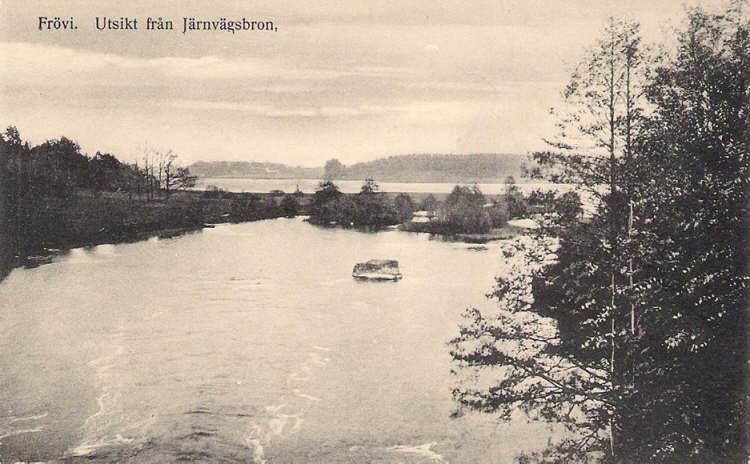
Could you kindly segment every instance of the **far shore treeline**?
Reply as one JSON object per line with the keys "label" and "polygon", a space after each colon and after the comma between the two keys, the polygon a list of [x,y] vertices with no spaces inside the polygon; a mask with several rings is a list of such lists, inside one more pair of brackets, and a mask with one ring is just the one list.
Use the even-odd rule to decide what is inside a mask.
{"label": "far shore treeline", "polygon": [[531,163],[527,155],[515,154],[412,154],[396,155],[365,162],[346,165],[336,158],[329,159],[322,167],[294,167],[279,163],[239,161],[216,161],[210,162],[200,161],[189,165],[190,171],[203,178],[210,177],[262,178],[273,179],[292,178],[305,179],[360,180],[370,178],[383,182],[461,183],[499,183],[509,176],[521,181],[527,165]]}

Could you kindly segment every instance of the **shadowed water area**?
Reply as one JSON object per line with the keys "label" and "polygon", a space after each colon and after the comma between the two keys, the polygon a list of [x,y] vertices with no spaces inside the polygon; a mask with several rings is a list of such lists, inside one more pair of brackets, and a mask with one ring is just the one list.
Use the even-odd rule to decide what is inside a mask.
{"label": "shadowed water area", "polygon": [[[452,420],[450,360],[446,343],[456,333],[460,314],[467,305],[483,306],[502,258],[495,244],[486,251],[472,251],[467,244],[434,240],[425,235],[391,231],[372,233],[315,227],[296,218],[219,226],[174,238],[72,250],[35,269],[14,269],[0,287],[0,460],[96,462],[275,462],[510,463],[514,455],[545,444],[550,431],[521,419],[500,425],[490,416],[474,413]],[[351,278],[353,264],[373,258],[398,259],[404,278],[398,282],[360,282]]]}

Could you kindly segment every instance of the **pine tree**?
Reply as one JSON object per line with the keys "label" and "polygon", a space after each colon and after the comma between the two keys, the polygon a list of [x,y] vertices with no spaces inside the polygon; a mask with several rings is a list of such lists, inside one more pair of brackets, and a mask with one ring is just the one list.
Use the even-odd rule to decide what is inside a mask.
{"label": "pine tree", "polygon": [[574,76],[564,95],[571,111],[561,112],[561,136],[551,142],[554,150],[536,156],[553,180],[575,182],[588,191],[598,208],[587,221],[560,221],[555,215],[542,237],[520,239],[506,257],[518,261],[501,276],[491,296],[499,301],[496,314],[471,309],[452,347],[458,380],[454,395],[461,406],[499,413],[508,420],[518,408],[537,418],[565,424],[569,433],[561,442],[523,460],[633,462],[738,462],[746,460],[747,353],[748,207],[750,132],[750,26],[739,1],[724,15],[711,15],[697,9],[689,12],[686,28],[679,33],[676,53],[663,52],[646,74],[636,25],[611,21],[604,36]]}

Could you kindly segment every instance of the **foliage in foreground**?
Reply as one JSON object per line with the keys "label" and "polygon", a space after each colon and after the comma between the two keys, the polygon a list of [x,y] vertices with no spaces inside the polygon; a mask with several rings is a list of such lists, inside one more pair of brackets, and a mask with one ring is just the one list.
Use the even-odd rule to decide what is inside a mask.
{"label": "foliage in foreground", "polygon": [[748,192],[750,181],[750,26],[742,3],[736,2],[723,16],[697,10],[690,11],[684,28],[677,33],[677,50],[648,60],[640,42],[637,24],[612,21],[590,56],[577,70],[564,95],[572,110],[560,116],[563,136],[551,142],[554,150],[536,156],[555,181],[577,182],[599,201],[591,220],[577,221],[576,215],[550,214],[548,226],[539,237],[518,239],[505,250],[510,263],[491,294],[498,304],[495,311],[468,310],[458,336],[450,343],[458,381],[453,394],[461,407],[496,413],[507,420],[518,407],[534,418],[564,424],[569,431],[564,439],[539,452],[520,457],[522,462],[747,462],[747,424]]}

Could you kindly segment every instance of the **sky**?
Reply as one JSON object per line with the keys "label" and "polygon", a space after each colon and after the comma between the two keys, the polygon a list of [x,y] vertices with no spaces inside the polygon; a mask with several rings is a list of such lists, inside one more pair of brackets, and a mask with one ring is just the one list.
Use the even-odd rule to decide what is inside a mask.
{"label": "sky", "polygon": [[[109,152],[129,163],[141,157],[144,147],[174,151],[185,165],[199,160],[264,161],[315,167],[334,157],[346,164],[405,153],[524,153],[545,148],[542,138],[554,135],[554,121],[547,111],[560,102],[560,92],[572,71],[603,28],[609,15],[640,21],[646,43],[663,41],[684,15],[684,7],[700,4],[712,11],[724,4],[717,0],[456,0],[312,1],[196,0],[110,1],[80,0],[0,0],[0,125],[16,125],[22,137],[34,144],[62,136],[75,139],[86,153]],[[273,21],[277,31],[192,31],[182,34],[183,18]],[[138,18],[139,31],[96,30],[96,18]],[[38,30],[39,17],[74,19],[77,30]],[[172,19],[174,31],[145,31],[146,17]]]}

